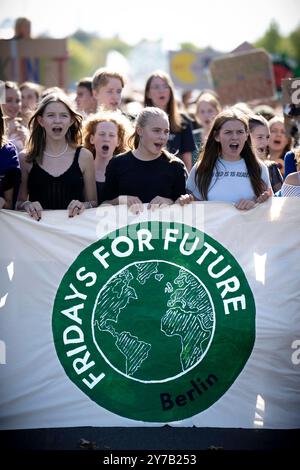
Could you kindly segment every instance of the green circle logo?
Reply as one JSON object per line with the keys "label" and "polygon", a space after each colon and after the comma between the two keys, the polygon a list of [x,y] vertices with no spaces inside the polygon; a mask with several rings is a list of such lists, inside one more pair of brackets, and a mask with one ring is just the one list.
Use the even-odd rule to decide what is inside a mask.
{"label": "green circle logo", "polygon": [[233,256],[217,241],[195,228],[180,223],[148,222],[124,226],[83,250],[65,274],[58,289],[53,310],[53,334],[58,357],[68,376],[84,393],[101,406],[115,413],[128,418],[152,422],[167,422],[184,419],[205,410],[213,404],[229,389],[244,367],[251,353],[255,338],[255,305],[253,296],[243,271]]}

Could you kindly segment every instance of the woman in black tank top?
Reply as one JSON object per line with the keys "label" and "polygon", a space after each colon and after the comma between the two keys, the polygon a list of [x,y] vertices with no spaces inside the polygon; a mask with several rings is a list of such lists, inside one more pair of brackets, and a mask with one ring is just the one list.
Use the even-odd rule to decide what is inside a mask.
{"label": "woman in black tank top", "polygon": [[67,209],[69,217],[82,213],[84,209],[96,207],[97,203],[95,177],[93,157],[90,151],[79,146],[81,142],[81,127],[82,117],[73,108],[67,97],[62,93],[51,93],[44,98],[29,123],[31,133],[26,152],[21,157],[22,182],[17,206],[18,210],[25,210],[34,220],[40,220],[43,209]]}

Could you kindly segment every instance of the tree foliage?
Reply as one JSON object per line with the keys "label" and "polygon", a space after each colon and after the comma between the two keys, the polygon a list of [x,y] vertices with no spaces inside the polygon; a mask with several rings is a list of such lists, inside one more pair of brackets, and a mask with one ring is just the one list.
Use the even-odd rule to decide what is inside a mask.
{"label": "tree foliage", "polygon": [[[85,76],[92,76],[96,69],[105,65],[108,52],[112,50],[122,53],[126,58],[133,47],[123,41],[117,36],[110,38],[102,38],[96,33],[88,33],[79,29],[68,41],[68,45],[70,54],[70,78],[72,82],[76,81]],[[300,73],[300,25],[286,37],[281,34],[279,26],[273,19],[267,30],[263,36],[256,41],[255,46],[264,48],[273,55],[292,59],[295,64],[294,70],[296,75]],[[196,44],[186,41],[181,44],[181,48],[194,51],[201,50]]]}
{"label": "tree foliage", "polygon": [[279,26],[273,19],[268,29],[262,38],[261,38],[256,42],[256,46],[265,48],[267,51],[274,54],[279,52],[278,51],[280,46],[281,40],[281,35],[279,30]]}
{"label": "tree foliage", "polygon": [[93,72],[94,55],[93,51],[85,46],[85,45],[74,38],[68,38],[69,63],[69,73],[71,81],[76,81],[86,76],[90,76]]}
{"label": "tree foliage", "polygon": [[300,25],[289,35],[289,40],[291,45],[292,51],[291,50],[292,57],[297,61],[299,68],[300,66]]}
{"label": "tree foliage", "polygon": [[112,50],[116,50],[126,56],[132,47],[122,41],[119,37],[107,38],[99,38],[96,34],[83,32],[85,31],[78,30],[73,36],[68,39],[68,46],[70,57],[70,63],[69,67],[70,78],[72,82],[76,81],[86,76],[92,76],[96,69],[105,65],[108,52]]}
{"label": "tree foliage", "polygon": [[296,63],[295,69],[299,70],[300,64],[300,23],[294,31],[292,31],[289,35],[285,37],[281,35],[279,25],[273,20],[265,33],[255,44],[256,47],[263,47],[270,53],[277,56],[280,56],[291,59]]}
{"label": "tree foliage", "polygon": [[194,51],[198,51],[201,49],[198,46],[193,43],[189,42],[184,42],[180,44],[181,49],[186,50]]}

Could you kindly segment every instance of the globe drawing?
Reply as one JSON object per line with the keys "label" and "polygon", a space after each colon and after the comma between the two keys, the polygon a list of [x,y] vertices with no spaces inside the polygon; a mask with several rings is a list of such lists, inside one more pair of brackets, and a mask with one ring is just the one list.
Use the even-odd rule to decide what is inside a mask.
{"label": "globe drawing", "polygon": [[152,260],[129,264],[115,274],[100,290],[95,303],[92,320],[93,338],[98,351],[115,370],[131,379],[146,382],[160,382],[170,380],[186,372],[201,362],[207,351],[212,340],[215,327],[215,317],[212,299],[200,279],[184,267],[162,260]]}

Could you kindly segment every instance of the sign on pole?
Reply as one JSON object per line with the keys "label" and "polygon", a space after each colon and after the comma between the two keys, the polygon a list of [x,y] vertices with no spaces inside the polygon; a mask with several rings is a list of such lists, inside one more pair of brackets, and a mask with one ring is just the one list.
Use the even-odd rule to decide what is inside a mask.
{"label": "sign on pole", "polygon": [[232,105],[241,101],[246,102],[258,99],[263,99],[272,98],[275,92],[274,78],[271,57],[262,49],[256,49],[236,54],[232,54],[213,60],[210,65],[210,69],[215,89],[219,96],[220,100],[223,105]]}
{"label": "sign on pole", "polygon": [[222,54],[210,48],[203,51],[189,51],[185,50],[179,51],[169,51],[169,60],[170,74],[175,85],[175,86],[185,90],[204,89],[213,87],[212,79],[210,73],[209,66],[212,60],[221,55]]}
{"label": "sign on pole", "polygon": [[47,87],[55,86],[66,88],[68,84],[68,74],[67,68],[68,60],[67,43],[66,39],[13,39],[11,40],[0,40],[0,79],[4,81],[10,80],[20,83],[27,81],[39,83]]}

